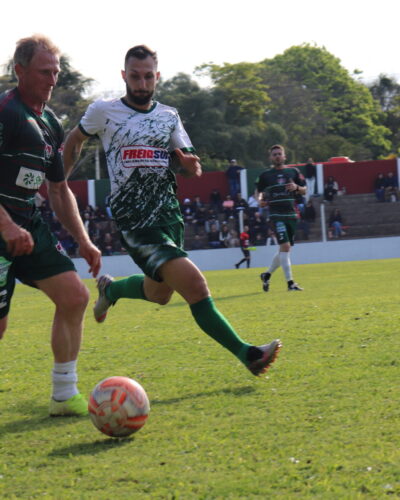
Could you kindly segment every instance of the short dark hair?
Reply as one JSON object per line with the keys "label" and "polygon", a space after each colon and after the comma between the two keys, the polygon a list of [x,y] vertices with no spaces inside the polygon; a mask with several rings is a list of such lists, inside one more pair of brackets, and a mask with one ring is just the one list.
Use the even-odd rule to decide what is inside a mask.
{"label": "short dark hair", "polygon": [[279,144],[276,144],[274,145],[269,148],[269,152],[272,153],[272,151],[276,149],[280,149],[284,151],[285,150],[284,146],[283,146]]}
{"label": "short dark hair", "polygon": [[45,50],[57,56],[60,54],[60,50],[53,43],[49,38],[43,35],[39,34],[35,34],[30,37],[23,38],[18,41],[16,45],[16,49],[13,58],[14,64],[19,64],[24,67],[28,66],[36,52],[39,50]]}
{"label": "short dark hair", "polygon": [[142,60],[147,58],[148,56],[152,57],[156,64],[157,65],[158,64],[157,53],[149,48],[148,46],[144,45],[138,45],[129,49],[126,54],[125,59],[125,67],[129,58],[134,57]]}

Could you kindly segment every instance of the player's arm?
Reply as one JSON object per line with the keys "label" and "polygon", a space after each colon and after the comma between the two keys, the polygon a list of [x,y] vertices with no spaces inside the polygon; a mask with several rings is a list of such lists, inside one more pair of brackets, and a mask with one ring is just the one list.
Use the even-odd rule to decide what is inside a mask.
{"label": "player's arm", "polygon": [[79,211],[75,197],[69,187],[66,180],[55,182],[48,181],[48,193],[51,206],[60,222],[64,227],[72,236],[79,245],[79,253],[85,259],[89,265],[89,272],[95,277],[97,276],[101,266],[101,252],[91,241],[84,227]]}
{"label": "player's arm", "polygon": [[174,151],[181,166],[183,170],[183,175],[190,177],[195,177],[193,176],[200,177],[202,174],[202,169],[200,159],[197,155],[189,152],[185,152],[178,148],[177,147]]}
{"label": "player's arm", "polygon": [[81,132],[81,131],[77,125],[68,135],[64,143],[63,156],[64,167],[65,177],[68,178],[77,162],[79,159],[82,149],[84,142],[90,137]]}
{"label": "player's arm", "polygon": [[2,238],[6,243],[8,252],[13,256],[19,256],[29,254],[33,251],[34,246],[34,242],[30,232],[26,230],[14,222],[8,213],[2,205],[0,205],[0,234]]}
{"label": "player's arm", "polygon": [[286,185],[286,190],[290,192],[295,192],[293,193],[299,194],[303,196],[306,194],[307,188],[303,177],[298,170],[296,175],[295,180],[291,179],[289,181]]}

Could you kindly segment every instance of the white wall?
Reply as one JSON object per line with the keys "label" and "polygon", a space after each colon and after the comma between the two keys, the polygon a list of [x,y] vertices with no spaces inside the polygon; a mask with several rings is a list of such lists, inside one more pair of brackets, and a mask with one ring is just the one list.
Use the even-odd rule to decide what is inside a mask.
{"label": "white wall", "polygon": [[[299,243],[294,246],[291,255],[292,264],[306,264],[362,260],[400,258],[400,237],[388,237],[386,238],[378,238],[307,243]],[[242,254],[240,248],[230,249],[200,250],[189,252],[189,258],[203,271],[212,270],[233,269],[235,263],[241,259]],[[103,263],[101,274],[109,273],[113,276],[125,276],[142,272],[128,255],[121,256],[103,257]],[[272,257],[277,250],[278,246],[269,246],[267,247],[259,247],[251,253],[251,267],[268,267]],[[83,259],[74,259],[74,263],[81,278],[90,278],[88,271],[88,266]]]}

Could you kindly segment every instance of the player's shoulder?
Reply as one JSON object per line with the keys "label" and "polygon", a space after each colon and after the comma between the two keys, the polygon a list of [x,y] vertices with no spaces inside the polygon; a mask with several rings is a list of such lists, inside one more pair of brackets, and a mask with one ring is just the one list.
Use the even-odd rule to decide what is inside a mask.
{"label": "player's shoulder", "polygon": [[22,103],[18,97],[18,93],[15,88],[6,91],[0,94],[0,112],[2,115],[7,114],[14,114],[22,112]]}
{"label": "player's shoulder", "polygon": [[94,110],[98,110],[99,111],[111,109],[119,107],[122,107],[121,103],[121,99],[116,97],[110,98],[103,97],[97,99],[91,103],[89,107]]}
{"label": "player's shoulder", "polygon": [[178,110],[175,108],[171,106],[156,101],[155,104],[154,111],[156,111],[158,113],[164,113],[173,115],[178,116]]}

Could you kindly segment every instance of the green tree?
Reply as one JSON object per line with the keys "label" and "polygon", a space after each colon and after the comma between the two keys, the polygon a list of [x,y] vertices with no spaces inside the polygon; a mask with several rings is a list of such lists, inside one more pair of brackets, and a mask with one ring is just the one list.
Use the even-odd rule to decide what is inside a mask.
{"label": "green tree", "polygon": [[[355,146],[361,147],[354,149],[375,159],[390,150],[389,130],[382,124],[382,115],[366,86],[352,77],[340,64],[340,60],[323,48],[307,44],[288,48],[284,53],[262,63],[263,80],[268,87],[271,98],[271,119],[284,126],[296,162],[310,155],[315,156],[312,150],[313,143],[317,137],[321,138],[325,135],[341,137]],[[332,151],[330,156],[337,156],[337,152]]]}
{"label": "green tree", "polygon": [[376,80],[369,85],[369,89],[373,97],[379,104],[384,116],[383,123],[391,132],[392,149],[392,153],[397,155],[400,154],[400,85],[395,78],[384,74],[381,74]]}

